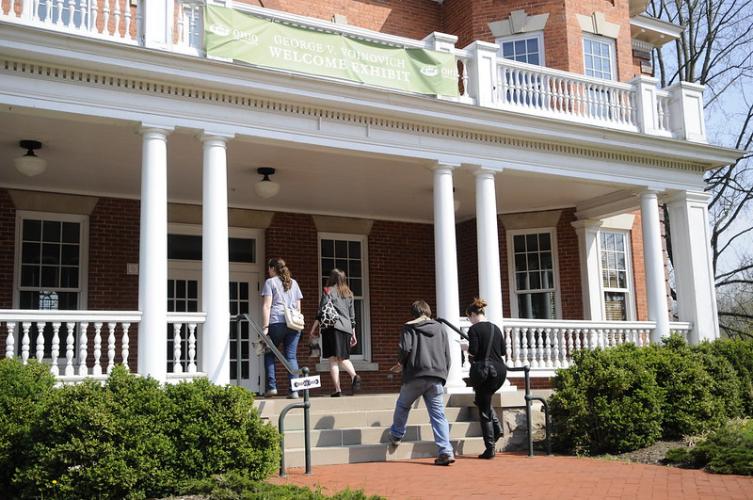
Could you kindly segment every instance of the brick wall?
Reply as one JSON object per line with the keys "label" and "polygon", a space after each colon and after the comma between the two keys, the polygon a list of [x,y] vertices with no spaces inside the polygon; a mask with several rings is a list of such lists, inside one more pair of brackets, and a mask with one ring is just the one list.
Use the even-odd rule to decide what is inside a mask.
{"label": "brick wall", "polygon": [[[16,212],[7,190],[0,190],[0,304],[0,308],[12,308],[12,303],[15,244],[15,220]],[[0,357],[5,357],[5,341],[7,333],[4,327],[0,327]]]}
{"label": "brick wall", "polygon": [[560,291],[562,319],[569,320],[583,319],[583,310],[580,271],[580,262],[577,235],[571,224],[576,220],[574,208],[563,209],[557,228],[558,261],[560,280]]}
{"label": "brick wall", "polygon": [[477,253],[476,218],[456,224],[457,253],[458,261],[459,297],[461,312],[464,312],[466,306],[472,302],[474,298],[478,296],[479,292],[478,283],[478,258]]}
{"label": "brick wall", "polygon": [[643,246],[643,241],[640,211],[634,212],[635,217],[633,226],[631,232],[631,248],[634,283],[634,290],[636,306],[637,320],[644,321],[648,321],[646,286]]}
{"label": "brick wall", "polygon": [[417,39],[421,39],[432,32],[441,30],[441,12],[439,3],[429,0],[263,0],[240,0],[240,2],[269,8],[330,21],[335,14],[346,16],[349,25],[389,34]]}

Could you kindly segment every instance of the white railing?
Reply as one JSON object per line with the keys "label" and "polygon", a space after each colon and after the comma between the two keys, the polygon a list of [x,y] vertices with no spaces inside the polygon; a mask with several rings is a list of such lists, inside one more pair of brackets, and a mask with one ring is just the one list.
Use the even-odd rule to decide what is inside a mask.
{"label": "white railing", "polygon": [[[612,347],[628,343],[643,347],[651,344],[651,336],[656,323],[648,321],[610,321],[598,322],[582,320],[549,320],[503,319],[503,330],[506,354],[505,362],[510,367],[530,366],[533,373],[546,376],[553,375],[554,369],[571,367],[574,353],[581,350]],[[687,342],[691,323],[671,322],[670,333],[682,335]],[[460,329],[467,332],[471,325],[467,319],[462,319]],[[464,377],[466,376],[471,364],[466,360],[463,366]],[[468,344],[464,342],[466,350]]]}
{"label": "white railing", "polygon": [[656,110],[657,118],[656,122],[658,130],[667,133],[671,132],[669,115],[670,99],[671,97],[669,92],[664,90],[656,90],[657,108]]}
{"label": "white railing", "polygon": [[6,4],[7,10],[0,8],[1,18],[6,21],[21,23],[53,30],[100,38],[111,39],[130,44],[140,44],[142,17],[142,1],[134,2],[130,0],[15,0]]}
{"label": "white railing", "polygon": [[173,50],[183,53],[199,55],[204,55],[203,44],[203,34],[204,30],[203,19],[204,0],[174,0],[174,20],[175,18],[174,31],[172,36]]}
{"label": "white railing", "polygon": [[173,366],[168,371],[168,380],[173,381],[185,380],[198,377],[202,377],[206,375],[198,370],[197,360],[200,332],[200,327],[205,323],[206,313],[176,313],[170,312],[168,316],[168,344],[172,346],[172,352],[168,352],[168,366]]}
{"label": "white railing", "polygon": [[620,129],[638,130],[635,109],[635,91],[632,85],[596,79],[566,72],[504,59],[497,59],[497,69],[496,96],[498,107],[544,116],[569,119],[580,122],[609,125]]}
{"label": "white railing", "polygon": [[5,357],[19,357],[25,365],[30,358],[49,364],[51,373],[63,381],[72,381],[86,377],[105,378],[119,362],[128,368],[130,339],[129,332],[133,326],[138,324],[141,318],[141,313],[137,311],[68,311],[0,310],[0,327],[6,330]]}
{"label": "white railing", "polygon": [[[85,378],[105,379],[117,363],[129,368],[131,334],[141,321],[141,311],[85,311],[13,310],[0,310],[0,338],[5,334],[5,358],[19,358],[24,365],[31,359],[48,364],[52,374],[62,382],[75,382]],[[205,321],[206,313],[168,313],[167,329],[173,347],[166,361],[169,368],[167,378],[172,382],[207,376],[200,371],[196,360],[200,346],[200,329]]]}

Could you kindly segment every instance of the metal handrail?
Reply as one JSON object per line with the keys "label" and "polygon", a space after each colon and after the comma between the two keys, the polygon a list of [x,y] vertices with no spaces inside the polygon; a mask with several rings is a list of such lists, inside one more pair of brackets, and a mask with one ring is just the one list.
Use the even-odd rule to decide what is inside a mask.
{"label": "metal handrail", "polygon": [[[531,401],[538,401],[542,403],[542,407],[545,414],[545,439],[547,454],[551,456],[550,423],[550,415],[547,402],[544,398],[531,395],[530,390],[530,367],[527,365],[520,367],[509,367],[503,360],[502,363],[507,372],[514,371],[524,373],[525,396],[525,406],[511,406],[505,408],[512,409],[526,409],[526,414],[528,445],[528,457],[534,457],[533,446],[532,421],[531,411],[532,412]],[[469,340],[468,334],[463,333],[461,329],[443,318],[437,317],[435,320],[445,325],[454,331],[464,339]]]}
{"label": "metal handrail", "polygon": [[[303,389],[303,403],[292,403],[285,406],[280,413],[278,420],[278,428],[280,433],[281,455],[279,476],[286,477],[285,452],[285,435],[284,419],[290,410],[301,408],[304,410],[304,436],[305,458],[305,475],[312,475],[311,443],[310,434],[310,409],[311,405],[310,400],[309,389]],[[259,338],[266,346],[277,358],[291,375],[299,375],[308,376],[309,372],[309,367],[304,367],[297,370],[292,367],[288,361],[254,320],[247,313],[231,317],[231,321],[237,322],[241,320],[247,321]]]}

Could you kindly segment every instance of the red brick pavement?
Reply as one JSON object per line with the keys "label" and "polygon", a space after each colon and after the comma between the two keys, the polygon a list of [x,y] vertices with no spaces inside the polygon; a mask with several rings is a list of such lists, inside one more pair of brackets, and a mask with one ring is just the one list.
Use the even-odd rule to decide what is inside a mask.
{"label": "red brick pavement", "polygon": [[321,466],[315,467],[312,476],[305,476],[302,468],[289,469],[287,479],[275,477],[269,481],[280,484],[285,482],[310,487],[321,486],[324,491],[331,493],[347,488],[362,489],[368,494],[378,494],[390,499],[486,499],[490,498],[559,500],[566,499],[753,499],[753,477],[709,474],[701,471],[587,458],[563,457],[528,457],[515,454],[503,454],[490,461],[460,456],[454,465],[447,467],[434,466],[430,458],[407,461]]}

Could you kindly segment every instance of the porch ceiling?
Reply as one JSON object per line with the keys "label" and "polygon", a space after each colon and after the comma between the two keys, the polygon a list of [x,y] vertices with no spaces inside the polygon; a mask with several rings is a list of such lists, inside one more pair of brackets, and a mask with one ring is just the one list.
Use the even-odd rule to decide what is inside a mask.
{"label": "porch ceiling", "polygon": [[[284,143],[256,142],[239,138],[230,142],[228,156],[229,204],[234,207],[344,215],[402,220],[431,221],[433,208],[432,191],[432,175],[425,162],[393,156],[360,155],[332,149],[303,147]],[[137,132],[137,125],[125,122],[95,121],[69,115],[53,115],[6,108],[0,112],[0,187],[132,198],[139,198],[140,188],[141,139]],[[496,176],[499,212],[520,212],[572,206],[584,200],[619,190],[623,186],[580,181],[558,177],[505,172]],[[193,131],[178,130],[168,137],[168,187],[170,202],[201,203],[202,144]],[[17,145],[20,139],[40,140],[44,147],[37,153],[48,161],[47,171],[36,177],[25,177],[14,169],[12,160],[24,153]],[[456,198],[461,203],[456,217],[461,220],[473,217],[475,212],[474,179],[470,171],[462,169],[455,176]],[[253,193],[253,185],[259,178],[255,168],[268,165],[277,169],[274,179],[281,184],[280,194],[269,200],[262,200]]]}

